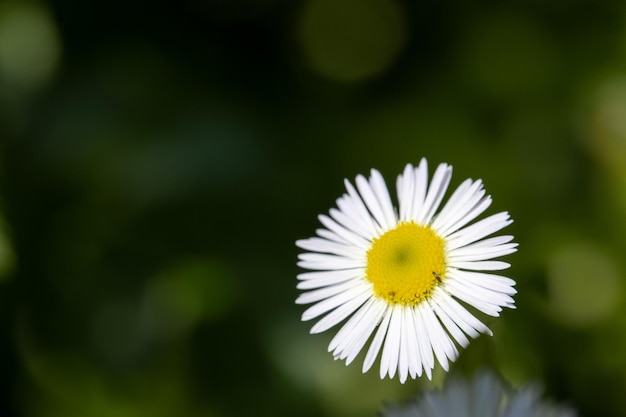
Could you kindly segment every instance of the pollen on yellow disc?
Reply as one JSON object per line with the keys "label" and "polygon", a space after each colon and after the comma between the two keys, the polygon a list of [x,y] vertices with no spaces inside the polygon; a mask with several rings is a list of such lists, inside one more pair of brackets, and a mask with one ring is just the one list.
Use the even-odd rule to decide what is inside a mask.
{"label": "pollen on yellow disc", "polygon": [[445,275],[445,255],[444,240],[439,236],[428,226],[421,226],[411,222],[402,222],[395,228],[374,239],[371,247],[367,253],[367,259],[366,278],[373,283],[375,294],[391,304],[415,305],[429,297],[433,289]]}

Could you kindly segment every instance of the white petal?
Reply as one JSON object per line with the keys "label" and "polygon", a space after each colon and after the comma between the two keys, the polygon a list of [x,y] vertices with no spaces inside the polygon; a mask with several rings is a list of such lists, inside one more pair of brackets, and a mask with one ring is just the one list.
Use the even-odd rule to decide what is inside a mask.
{"label": "white petal", "polygon": [[507,303],[502,304],[497,300],[490,300],[487,298],[493,295],[486,290],[479,288],[472,290],[467,288],[457,281],[450,279],[446,281],[446,286],[445,288],[450,294],[471,306],[488,315],[497,317],[502,310],[501,305],[506,305]]}
{"label": "white petal", "polygon": [[296,264],[303,268],[314,270],[332,270],[339,269],[362,268],[366,267],[366,260],[359,260],[335,255],[312,253],[303,253],[298,255],[300,261]]}
{"label": "white petal", "polygon": [[[327,271],[315,271],[321,274],[329,274],[327,275],[320,275],[320,277],[315,279],[304,279],[296,285],[297,289],[304,290],[310,290],[338,284],[350,280],[362,280],[364,272],[361,272],[357,269],[351,269],[347,270]],[[337,275],[340,273],[349,273],[344,275]]]}
{"label": "white petal", "polygon": [[388,329],[391,317],[391,308],[388,306],[383,314],[383,319],[372,342],[371,343],[365,358],[363,365],[362,372],[365,373],[370,369],[377,357]]}
{"label": "white petal", "polygon": [[296,304],[310,304],[330,297],[345,291],[356,287],[362,285],[360,281],[356,280],[350,280],[345,282],[315,290],[302,293],[296,300]]}
{"label": "white petal", "polygon": [[438,291],[432,297],[449,316],[466,334],[473,338],[478,337],[479,333],[485,333],[492,336],[491,330],[470,313],[461,305],[444,291]]}
{"label": "white petal", "polygon": [[[451,278],[452,279],[446,280],[446,284],[453,284],[455,288],[466,292],[474,299],[499,306],[508,306],[514,303],[513,299],[509,294],[480,286],[470,281],[464,280],[459,280]],[[451,292],[451,294],[456,296],[456,294]]]}
{"label": "white petal", "polygon": [[352,300],[363,296],[363,294],[371,294],[371,289],[365,282],[363,284],[349,290],[336,295],[317,303],[308,308],[302,315],[302,320],[307,321],[317,317],[336,308],[341,305],[345,304]]}
{"label": "white petal", "polygon": [[456,297],[489,315],[496,316],[502,310],[501,307],[509,307],[514,305],[514,301],[512,297],[506,293],[487,288],[482,287],[468,280],[460,280],[454,277],[449,277],[445,282],[445,286],[446,290]]}
{"label": "white petal", "polygon": [[423,365],[428,378],[431,379],[431,371],[434,367],[434,359],[431,342],[426,326],[426,322],[423,316],[423,311],[425,304],[421,303],[415,311],[415,319],[419,349]]}
{"label": "white petal", "polygon": [[368,250],[370,243],[362,237],[340,225],[328,216],[323,215],[319,215],[318,218],[320,221],[326,228],[334,233],[346,242],[346,243],[351,244],[363,249]]}
{"label": "white petal", "polygon": [[[327,240],[342,244],[351,244],[339,235],[332,231],[326,229],[320,228],[315,231],[318,236]],[[363,249],[366,250],[365,246]]]}
{"label": "white petal", "polygon": [[353,334],[369,320],[365,320],[372,307],[376,300],[376,297],[371,297],[363,306],[358,309],[338,331],[329,344],[328,348],[328,352],[335,351],[335,356],[344,349],[346,345],[350,343]]}
{"label": "white petal", "polygon": [[512,287],[516,284],[515,281],[507,277],[491,274],[467,271],[461,271],[453,269],[449,269],[446,274],[462,281],[467,281],[479,286],[510,295],[516,294],[518,292]]}
{"label": "white petal", "polygon": [[466,211],[467,203],[481,186],[480,180],[474,182],[470,179],[466,179],[463,183],[460,184],[450,197],[442,209],[438,214],[436,219],[432,223],[432,227],[437,230],[447,226],[447,224],[452,223],[458,218],[460,210]]}
{"label": "white petal", "polygon": [[412,378],[415,378],[422,375],[423,367],[419,350],[418,337],[416,330],[416,326],[413,308],[405,308],[404,310],[406,330],[406,341],[408,352],[408,360],[409,372]]}
{"label": "white petal", "polygon": [[363,200],[353,185],[349,181],[345,180],[344,183],[348,192],[349,199],[345,200],[352,206],[352,211],[357,214],[361,222],[367,225],[367,228],[374,231],[375,235],[379,235],[383,230],[378,224],[372,216],[368,210]]}
{"label": "white petal", "polygon": [[401,306],[395,304],[392,308],[391,319],[384,346],[381,358],[380,378],[383,379],[387,373],[391,380],[395,375],[398,365],[400,346],[400,341],[402,326],[402,316]]}
{"label": "white petal", "polygon": [[411,164],[407,164],[404,170],[403,174],[399,175],[396,182],[396,186],[399,205],[399,216],[401,221],[411,221],[411,214],[413,210],[414,197],[415,193],[415,186],[414,169]]}
{"label": "white petal", "polygon": [[475,204],[469,203],[467,204],[473,204],[467,206],[455,213],[453,218],[443,226],[437,229],[437,231],[442,237],[446,237],[455,232],[469,223],[481,214],[491,205],[492,201],[491,197],[488,196],[479,200]]}
{"label": "white petal", "polygon": [[400,317],[401,322],[400,339],[400,346],[398,365],[398,375],[401,383],[405,383],[407,379],[409,372],[409,353],[410,349],[408,337],[409,335],[409,325],[406,320],[405,310],[409,310],[408,308],[404,308]]}
{"label": "white petal", "polygon": [[325,316],[320,320],[311,328],[310,333],[314,334],[323,332],[334,326],[342,321],[352,314],[364,303],[372,296],[366,291],[351,299],[334,310]]}
{"label": "white petal", "polygon": [[449,261],[481,261],[501,257],[516,252],[518,244],[516,242],[493,247],[469,247],[467,246],[450,251],[448,258]]}
{"label": "white petal", "polygon": [[360,175],[356,177],[356,184],[360,195],[374,219],[383,230],[390,230],[394,225],[393,223],[389,224],[386,219],[383,209],[375,193],[367,179],[364,176]]}
{"label": "white petal", "polygon": [[359,248],[354,246],[340,243],[317,237],[296,241],[296,245],[301,248],[309,251],[323,253],[331,254],[358,259],[364,259],[366,252]]}
{"label": "white petal", "polygon": [[367,318],[367,322],[362,325],[357,329],[359,333],[355,333],[351,339],[352,341],[345,349],[342,355],[346,360],[346,365],[350,364],[356,357],[372,334],[379,323],[386,309],[386,303],[378,301],[374,304]]}
{"label": "white petal", "polygon": [[337,205],[340,210],[331,209],[330,214],[336,221],[360,236],[369,242],[375,237],[377,236],[377,231],[369,214],[366,219],[362,219],[358,210],[358,209],[350,196],[344,195],[344,197],[337,200]]}
{"label": "white petal", "polygon": [[428,165],[426,159],[422,158],[419,165],[414,171],[414,197],[410,219],[417,221],[421,212],[424,208],[428,185]]}
{"label": "white petal", "polygon": [[429,224],[432,218],[440,204],[444,196],[451,178],[452,171],[452,167],[446,164],[440,164],[436,170],[428,190],[424,204],[421,208],[417,216],[416,221],[419,224]]}
{"label": "white petal", "polygon": [[482,270],[501,270],[509,268],[510,264],[505,262],[499,261],[458,261],[450,260],[449,265],[451,267],[460,269],[475,270],[479,271]]}
{"label": "white petal", "polygon": [[460,328],[448,314],[445,308],[442,308],[432,297],[429,301],[431,308],[434,312],[438,318],[443,324],[450,335],[455,339],[457,343],[463,347],[465,347],[469,344],[469,340]]}
{"label": "white petal", "polygon": [[507,212],[501,212],[488,217],[455,232],[447,237],[447,247],[449,251],[477,241],[503,228],[512,223]]}
{"label": "white petal", "polygon": [[370,184],[374,192],[379,203],[386,221],[387,227],[392,228],[396,225],[397,221],[392,202],[386,185],[382,176],[379,171],[372,169],[371,171]]}
{"label": "white petal", "polygon": [[422,312],[422,317],[432,345],[434,353],[438,360],[444,370],[448,371],[448,357],[451,361],[455,361],[458,355],[458,351],[456,347],[433,312],[432,307],[427,303],[423,303]]}
{"label": "white petal", "polygon": [[498,236],[485,239],[463,246],[464,250],[466,248],[470,249],[471,248],[489,248],[499,246],[508,243],[512,241],[514,237],[510,235],[501,235],[503,236]]}
{"label": "white petal", "polygon": [[491,197],[488,196],[478,202],[472,209],[467,211],[462,217],[460,214],[464,212],[459,212],[459,216],[459,218],[455,221],[446,226],[443,230],[440,231],[442,237],[446,237],[455,232],[469,223],[481,214],[491,205],[492,201]]}
{"label": "white petal", "polygon": [[433,227],[443,238],[464,226],[486,210],[491,204],[491,196],[484,197],[485,192],[482,188],[482,184],[481,180],[471,183],[471,180],[466,180],[455,192],[437,218],[433,223]]}

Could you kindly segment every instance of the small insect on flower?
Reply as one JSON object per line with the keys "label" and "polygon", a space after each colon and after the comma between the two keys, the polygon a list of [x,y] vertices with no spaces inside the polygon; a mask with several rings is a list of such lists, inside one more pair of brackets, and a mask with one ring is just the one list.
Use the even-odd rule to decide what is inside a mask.
{"label": "small insect on flower", "polygon": [[510,235],[486,238],[513,222],[505,211],[468,225],[490,206],[492,197],[486,196],[481,180],[466,179],[452,194],[441,210],[439,208],[451,180],[452,166],[439,164],[429,185],[427,162],[423,158],[417,168],[408,164],[396,181],[398,208],[394,206],[382,176],[377,170],[372,170],[369,178],[360,175],[356,177],[356,188],[346,179],[346,193],[337,200],[337,208],[330,208],[329,216],[320,214],[319,219],[324,227],[317,230],[317,236],[295,242],[305,252],[300,254],[298,266],[312,271],[299,274],[297,288],[304,292],[295,301],[299,304],[314,304],[301,315],[304,321],[322,317],[311,329],[311,333],[320,333],[346,320],[330,343],[329,348],[335,358],[351,363],[371,338],[364,361],[363,373],[370,369],[381,351],[380,376],[393,378],[397,372],[402,383],[425,373],[430,380],[435,364],[435,357],[445,371],[458,355],[457,344],[464,347],[481,333],[491,334],[490,330],[464,307],[465,303],[490,316],[498,316],[503,307],[514,308],[515,281],[507,277],[480,271],[495,271],[509,268],[510,264],[492,259],[515,252],[517,247]]}

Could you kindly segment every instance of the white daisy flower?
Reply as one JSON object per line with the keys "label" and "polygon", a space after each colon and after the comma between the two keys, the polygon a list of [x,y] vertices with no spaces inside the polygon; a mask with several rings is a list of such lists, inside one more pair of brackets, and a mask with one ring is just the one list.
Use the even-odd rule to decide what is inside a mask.
{"label": "white daisy flower", "polygon": [[394,207],[382,175],[373,169],[369,179],[359,175],[356,179],[356,188],[346,180],[347,193],[337,200],[337,207],[318,217],[324,227],[316,231],[317,237],[296,241],[297,246],[307,251],[299,255],[299,266],[313,271],[299,274],[297,288],[304,291],[295,302],[299,304],[314,304],[301,315],[304,321],[323,317],[311,328],[311,333],[323,332],[347,319],[330,343],[329,348],[335,358],[351,363],[375,332],[363,364],[363,373],[370,369],[381,350],[380,377],[394,377],[397,372],[402,383],[425,373],[430,380],[436,359],[446,371],[458,355],[457,344],[464,347],[481,333],[491,334],[490,330],[463,306],[463,302],[490,316],[498,316],[503,307],[514,308],[515,282],[508,277],[480,272],[508,269],[510,264],[492,259],[515,252],[517,245],[511,236],[486,237],[512,223],[508,213],[501,212],[467,226],[490,206],[492,197],[486,195],[481,180],[466,180],[456,189],[442,209],[438,210],[451,179],[452,167],[441,163],[436,170],[429,186],[427,162],[423,158],[417,168],[409,164],[397,180],[398,210]]}

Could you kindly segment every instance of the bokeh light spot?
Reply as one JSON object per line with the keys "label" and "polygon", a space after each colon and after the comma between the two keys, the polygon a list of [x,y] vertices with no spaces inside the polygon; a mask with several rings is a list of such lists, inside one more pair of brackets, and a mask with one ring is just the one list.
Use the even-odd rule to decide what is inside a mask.
{"label": "bokeh light spot", "polygon": [[406,35],[405,18],[403,12],[394,0],[310,0],[303,10],[298,29],[302,49],[312,68],[318,72],[334,80],[347,82],[364,80],[382,73],[391,66],[404,46]]}
{"label": "bokeh light spot", "polygon": [[8,277],[11,272],[13,271],[15,263],[15,255],[2,216],[0,214],[0,282]]}
{"label": "bokeh light spot", "polygon": [[602,79],[599,83],[591,88],[590,97],[586,97],[590,109],[587,115],[585,138],[587,147],[599,163],[599,168],[607,173],[607,183],[611,191],[610,197],[615,201],[622,212],[626,206],[626,75],[622,74]]}
{"label": "bokeh light spot", "polygon": [[191,327],[203,319],[216,319],[232,309],[237,298],[238,292],[230,270],[225,264],[217,260],[192,258],[183,260],[162,272],[149,286],[146,293],[146,307],[156,315],[161,331],[169,331],[176,334]]}
{"label": "bokeh light spot", "polygon": [[614,260],[602,249],[588,242],[577,242],[561,248],[549,259],[548,270],[548,280],[549,302],[555,316],[565,324],[584,327],[595,324],[613,313],[619,302],[621,288],[618,268]]}
{"label": "bokeh light spot", "polygon": [[607,79],[594,91],[593,104],[590,126],[591,134],[588,138],[594,154],[612,167],[623,167],[623,163],[626,158],[626,76]]}
{"label": "bokeh light spot", "polygon": [[36,3],[32,2],[13,1],[4,3],[0,7],[0,79],[5,84],[20,88],[24,90],[32,90],[42,86],[51,78],[58,64],[61,50],[61,45],[56,26],[48,10]]}

